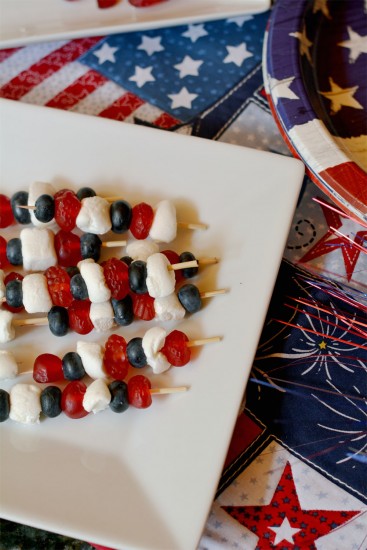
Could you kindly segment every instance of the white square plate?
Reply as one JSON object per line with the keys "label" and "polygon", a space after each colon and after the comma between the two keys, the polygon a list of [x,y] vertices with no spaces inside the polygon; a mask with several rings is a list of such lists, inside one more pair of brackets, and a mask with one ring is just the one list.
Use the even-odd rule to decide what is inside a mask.
{"label": "white square plate", "polygon": [[117,5],[107,9],[98,9],[96,0],[76,0],[72,2],[65,0],[0,0],[0,47],[4,48],[22,45],[37,41],[73,38],[147,29],[237,16],[247,13],[255,13],[264,11],[270,7],[270,0],[171,0],[151,7],[137,8],[129,4],[127,0],[121,0]]}
{"label": "white square plate", "polygon": [[[191,250],[198,256],[219,256],[220,264],[202,268],[195,281],[201,290],[227,287],[227,294],[208,300],[202,310],[178,325],[191,338],[222,336],[222,341],[198,349],[187,366],[170,370],[159,376],[146,372],[155,387],[188,385],[189,391],[180,394],[156,397],[148,410],[131,409],[120,415],[106,411],[75,421],[62,415],[33,426],[20,425],[10,420],[1,424],[1,514],[4,518],[117,548],[160,550],[193,550],[198,543],[214,494],[243,395],[304,173],[303,164],[294,159],[245,148],[133,125],[3,100],[0,104],[1,191],[8,195],[28,187],[32,180],[51,181],[57,188],[90,185],[103,195],[123,195],[133,204],[144,200],[152,204],[163,198],[170,198],[176,203],[179,220],[207,222],[210,228],[203,231],[182,231],[170,247],[178,251]],[[19,329],[17,338],[7,345],[26,369],[31,367],[36,356],[47,351],[62,355],[75,349],[77,337],[71,334],[63,338],[53,337],[47,327]],[[140,321],[118,332],[129,338],[142,334],[150,324]],[[84,338],[104,343],[108,335],[92,333]],[[6,238],[20,231],[15,227],[1,232]],[[11,382],[0,384],[5,389],[11,387]]]}

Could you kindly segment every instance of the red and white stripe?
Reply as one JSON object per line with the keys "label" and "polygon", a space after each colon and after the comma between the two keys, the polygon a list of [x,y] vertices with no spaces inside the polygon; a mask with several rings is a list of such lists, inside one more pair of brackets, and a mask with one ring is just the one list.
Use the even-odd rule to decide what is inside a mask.
{"label": "red and white stripe", "polygon": [[161,128],[170,128],[180,123],[178,120],[118,85],[96,71],[87,67],[78,61],[79,57],[85,53],[101,39],[101,37],[94,37],[65,41],[43,43],[0,51],[0,97],[97,116],[133,123],[135,117]]}

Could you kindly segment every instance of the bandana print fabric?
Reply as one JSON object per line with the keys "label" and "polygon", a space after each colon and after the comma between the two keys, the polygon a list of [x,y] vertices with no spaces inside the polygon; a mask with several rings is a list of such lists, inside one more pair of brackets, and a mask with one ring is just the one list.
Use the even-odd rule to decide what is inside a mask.
{"label": "bandana print fabric", "polygon": [[[342,288],[283,261],[255,360],[247,393],[247,407],[256,418],[267,426],[270,432],[291,450],[359,498],[367,502],[366,460],[367,431],[365,392],[367,381],[367,340],[366,336],[367,308],[362,294],[355,290]],[[355,302],[355,298],[359,300],[360,306]]]}
{"label": "bandana print fabric", "polygon": [[248,15],[225,20],[110,36],[87,52],[80,61],[132,92],[162,109],[181,121],[186,122],[213,104],[262,61],[262,40],[258,40],[258,35],[263,35],[269,13],[256,15]]}

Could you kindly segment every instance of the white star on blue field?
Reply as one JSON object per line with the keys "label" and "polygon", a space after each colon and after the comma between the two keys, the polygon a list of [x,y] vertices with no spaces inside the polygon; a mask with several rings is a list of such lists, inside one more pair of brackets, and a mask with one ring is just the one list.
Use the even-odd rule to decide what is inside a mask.
{"label": "white star on blue field", "polygon": [[262,50],[262,41],[269,13],[263,14],[154,30],[112,35],[100,42],[83,56],[79,60],[141,98],[165,111],[185,123],[205,110],[219,99],[256,66],[261,62]]}

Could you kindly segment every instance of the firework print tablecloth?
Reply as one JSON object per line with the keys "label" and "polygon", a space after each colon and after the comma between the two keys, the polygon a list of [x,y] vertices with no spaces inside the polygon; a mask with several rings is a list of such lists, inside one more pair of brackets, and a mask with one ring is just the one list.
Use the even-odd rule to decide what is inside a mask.
{"label": "firework print tablecloth", "polygon": [[[367,546],[366,515],[366,406],[367,306],[366,293],[367,256],[365,248],[367,230],[330,208],[331,202],[306,178],[302,191],[248,386],[245,403],[239,415],[216,496],[199,546],[200,550],[255,549],[361,549]],[[0,96],[15,100],[141,124],[288,155],[288,151],[276,127],[265,97],[261,68],[262,43],[269,13],[214,22],[110,36],[40,44],[0,51]],[[89,544],[2,521],[2,548],[90,548]]]}

